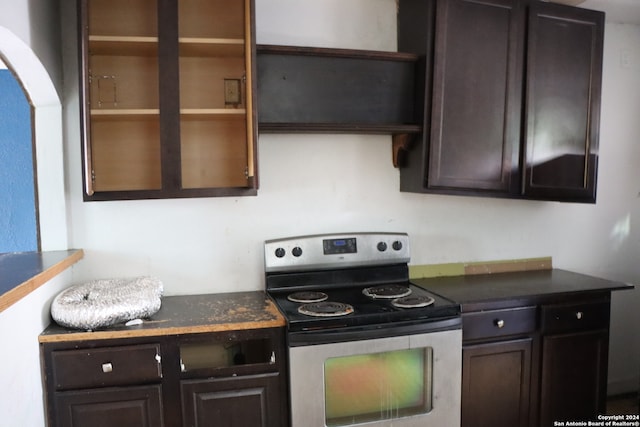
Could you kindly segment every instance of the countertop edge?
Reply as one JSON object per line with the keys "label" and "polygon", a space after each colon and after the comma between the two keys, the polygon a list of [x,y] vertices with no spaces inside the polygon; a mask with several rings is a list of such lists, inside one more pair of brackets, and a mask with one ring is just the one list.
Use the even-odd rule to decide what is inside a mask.
{"label": "countertop edge", "polygon": [[41,256],[57,252],[65,252],[69,253],[59,261],[47,266],[43,266],[40,272],[32,276],[0,295],[0,313],[7,309],[19,301],[74,264],[79,261],[84,257],[84,251],[81,249],[73,249],[66,251],[60,251],[42,252],[35,255]]}
{"label": "countertop edge", "polygon": [[179,335],[209,333],[255,329],[260,329],[282,327],[285,325],[284,319],[277,319],[272,321],[230,323],[194,326],[176,327],[157,329],[152,330],[134,329],[127,331],[82,331],[70,334],[40,335],[38,340],[40,344],[82,341],[92,341],[114,339],[157,337],[171,335]]}
{"label": "countertop edge", "polygon": [[553,304],[579,299],[582,297],[588,298],[594,296],[608,294],[614,291],[624,290],[628,288],[603,288],[601,289],[565,292],[548,293],[537,295],[528,295],[516,297],[492,298],[474,300],[460,303],[461,313],[466,314],[481,311],[486,311],[506,309],[522,306]]}
{"label": "countertop edge", "polygon": [[[200,299],[205,295],[178,295],[167,297],[163,303],[163,308],[167,308],[171,317],[161,316],[153,316],[141,324],[128,327],[119,324],[113,328],[99,329],[94,331],[69,329],[52,324],[38,337],[38,343],[43,344],[48,344],[83,341],[115,340],[133,338],[149,338],[173,335],[186,335],[257,329],[275,328],[286,327],[286,320],[271,301],[265,297],[263,306],[255,313],[260,313],[260,316],[242,315],[234,316],[227,321],[214,321],[201,316],[186,322],[174,322],[172,316],[176,315],[175,309],[186,302]],[[206,294],[208,301],[229,298],[231,302],[241,300],[243,296],[254,294],[260,296],[263,292],[255,291],[224,294]],[[229,308],[234,308],[233,304]]]}

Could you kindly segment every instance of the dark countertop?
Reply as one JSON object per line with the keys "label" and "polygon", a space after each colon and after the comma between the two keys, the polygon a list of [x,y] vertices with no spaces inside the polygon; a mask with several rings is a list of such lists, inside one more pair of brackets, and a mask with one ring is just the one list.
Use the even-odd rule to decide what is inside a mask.
{"label": "dark countertop", "polygon": [[30,252],[4,253],[0,254],[0,312],[11,306],[30,293],[83,258],[84,254],[82,250],[68,250],[41,252]]}
{"label": "dark countertop", "polygon": [[140,325],[128,326],[118,325],[94,331],[75,330],[62,327],[53,322],[39,337],[40,343],[83,340],[111,339],[179,334],[187,334],[278,327],[285,326],[285,320],[263,291],[246,292],[194,295],[172,296],[163,297],[160,310],[154,315]]}
{"label": "dark countertop", "polygon": [[459,276],[416,279],[411,280],[416,284],[461,304],[462,312],[512,307],[516,301],[519,304],[536,304],[546,301],[602,292],[608,292],[616,290],[634,289],[632,285],[558,269]]}

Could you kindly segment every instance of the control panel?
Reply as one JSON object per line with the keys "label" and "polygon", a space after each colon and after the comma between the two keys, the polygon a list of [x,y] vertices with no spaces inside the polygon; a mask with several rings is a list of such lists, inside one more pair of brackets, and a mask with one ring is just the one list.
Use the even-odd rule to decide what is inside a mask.
{"label": "control panel", "polygon": [[380,265],[402,263],[408,263],[410,259],[409,238],[406,233],[361,233],[311,235],[269,240],[265,242],[265,272],[318,270],[342,268],[371,265]]}

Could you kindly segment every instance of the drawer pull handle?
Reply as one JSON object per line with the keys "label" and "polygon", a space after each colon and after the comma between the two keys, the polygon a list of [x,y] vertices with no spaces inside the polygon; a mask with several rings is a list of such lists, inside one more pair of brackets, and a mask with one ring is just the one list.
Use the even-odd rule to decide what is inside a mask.
{"label": "drawer pull handle", "polygon": [[102,364],[102,369],[103,373],[109,373],[113,371],[113,367],[111,363],[106,363]]}
{"label": "drawer pull handle", "polygon": [[505,321],[501,319],[495,321],[495,325],[499,328],[503,328],[505,325]]}
{"label": "drawer pull handle", "polygon": [[579,311],[576,313],[576,317],[579,321],[580,320],[583,318],[583,312]]}

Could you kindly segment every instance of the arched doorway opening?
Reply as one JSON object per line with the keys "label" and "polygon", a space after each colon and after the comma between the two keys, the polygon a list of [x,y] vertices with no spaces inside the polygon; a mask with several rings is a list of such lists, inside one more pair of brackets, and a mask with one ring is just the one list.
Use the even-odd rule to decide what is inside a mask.
{"label": "arched doorway opening", "polygon": [[37,216],[37,199],[33,143],[31,128],[32,120],[31,107],[19,83],[0,59],[0,253],[36,251],[40,249],[39,228]]}
{"label": "arched doorway opening", "polygon": [[40,244],[38,249],[43,251],[68,249],[67,216],[64,173],[62,109],[60,100],[48,72],[29,46],[4,26],[0,26],[0,58],[15,77],[31,107],[31,129],[34,153],[33,157],[36,201],[35,206],[37,213]]}

